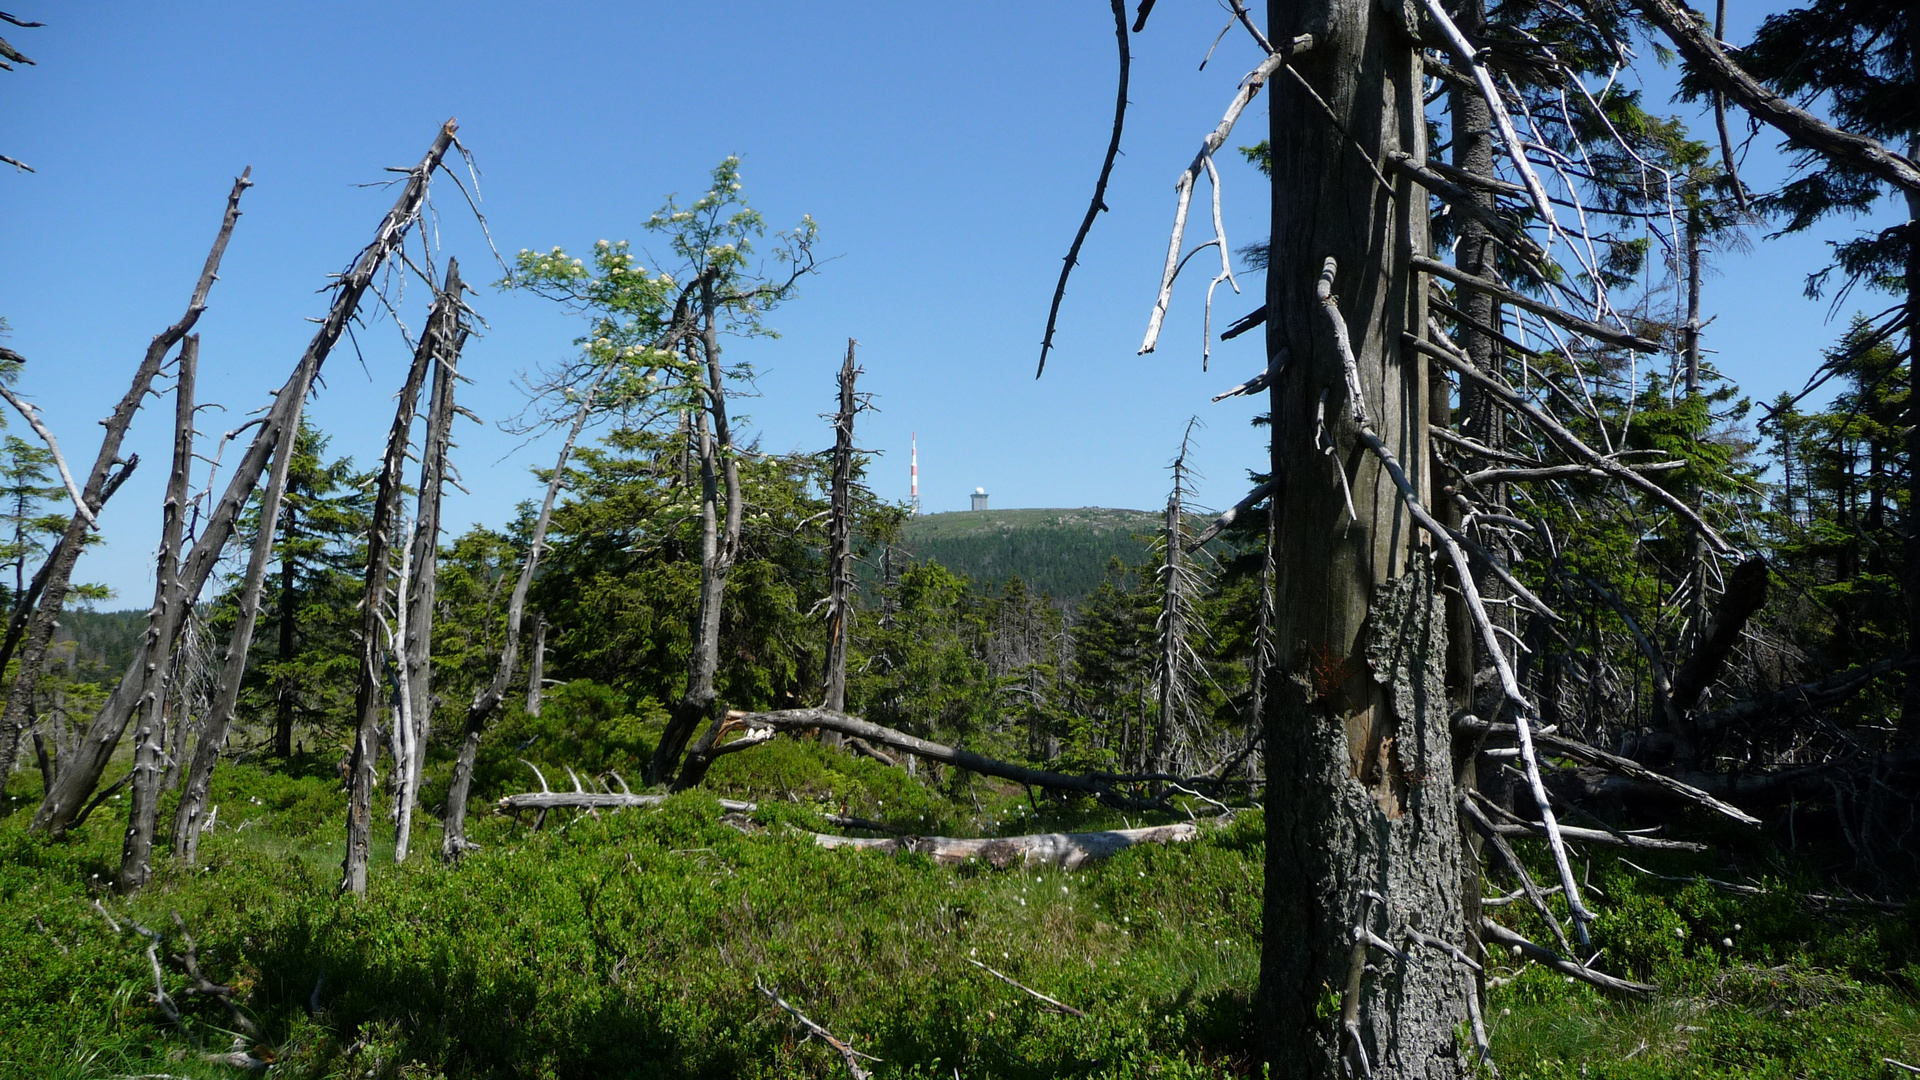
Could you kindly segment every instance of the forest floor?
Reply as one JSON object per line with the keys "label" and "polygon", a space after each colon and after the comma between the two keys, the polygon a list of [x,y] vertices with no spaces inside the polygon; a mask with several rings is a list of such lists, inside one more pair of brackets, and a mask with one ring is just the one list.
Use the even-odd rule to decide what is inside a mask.
{"label": "forest floor", "polygon": [[[955,777],[943,787],[808,743],[782,741],[720,760],[709,787],[644,811],[550,815],[545,827],[481,813],[471,833],[482,848],[452,870],[439,865],[437,830],[425,829],[408,864],[393,866],[388,839],[364,900],[337,898],[345,797],[329,761],[223,767],[216,781],[217,823],[194,870],[161,861],[153,886],[131,901],[112,894],[124,800],[114,798],[65,842],[27,834],[38,776],[13,777],[0,849],[0,1074],[25,1077],[238,1077],[248,1073],[204,1060],[229,1048],[232,1022],[215,1001],[187,994],[176,911],[208,976],[236,988],[277,1077],[821,1077],[846,1075],[839,1056],[758,993],[758,981],[865,1054],[877,1077],[1249,1076],[1250,999],[1257,979],[1263,835],[1257,812],[1206,827],[1196,843],[1137,847],[1076,872],[939,865],[924,857],[821,850],[804,834],[828,811],[878,819],[919,834],[1002,835],[1152,822]],[[1585,866],[1604,916],[1594,931],[1602,969],[1657,981],[1663,992],[1649,1002],[1613,1001],[1529,962],[1496,969],[1488,1013],[1497,1063],[1506,1077],[1872,1077],[1908,1075],[1884,1059],[1920,1064],[1920,950],[1909,914],[1805,900],[1811,881],[1762,879],[1767,895],[1730,894],[1698,876],[1730,872],[1713,856],[1634,860],[1654,876],[1592,851]],[[138,924],[160,934],[164,984],[184,1018],[176,1025],[153,1000],[154,974]],[[981,962],[1088,1014],[1068,1015],[967,962]],[[759,801],[750,821],[725,821],[715,795]],[[1535,930],[1513,905],[1501,919]]]}

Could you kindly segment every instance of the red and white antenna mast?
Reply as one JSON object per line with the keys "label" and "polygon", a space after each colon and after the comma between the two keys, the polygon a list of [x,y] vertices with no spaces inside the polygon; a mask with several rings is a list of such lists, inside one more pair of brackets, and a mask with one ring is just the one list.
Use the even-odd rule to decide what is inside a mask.
{"label": "red and white antenna mast", "polygon": [[910,492],[912,513],[917,516],[921,513],[921,505],[918,490],[917,439],[917,432],[913,432],[911,439],[910,466]]}

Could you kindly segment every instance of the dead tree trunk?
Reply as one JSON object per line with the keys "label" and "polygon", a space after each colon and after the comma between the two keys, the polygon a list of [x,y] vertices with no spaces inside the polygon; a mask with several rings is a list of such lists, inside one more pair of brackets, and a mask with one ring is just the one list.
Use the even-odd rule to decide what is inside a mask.
{"label": "dead tree trunk", "polygon": [[[282,387],[248,450],[239,461],[222,496],[209,515],[202,532],[183,562],[182,587],[190,601],[197,597],[231,535],[239,513],[251,495],[277,442],[293,443],[297,429],[288,425],[299,393],[311,386],[324,360],[344,331],[375,275],[397,249],[420,214],[430,177],[453,142],[455,123],[449,119],[423,160],[410,170],[400,196],[379,227],[372,242],[360,251],[349,271],[335,282],[333,303],[287,383]],[[36,813],[33,827],[62,835],[95,787],[125,729],[138,694],[139,673],[150,662],[144,646],[135,655],[127,673],[95,719],[55,787]]]}
{"label": "dead tree trunk", "polygon": [[286,487],[308,386],[287,387],[295,404],[288,417],[289,437],[277,443],[259,511],[259,525],[242,582],[236,617],[215,694],[193,754],[192,766],[175,813],[173,828],[173,855],[188,865],[196,863],[198,839],[205,825],[212,774],[232,726],[260,606],[267,564],[272,560],[274,529]]}
{"label": "dead tree trunk", "polygon": [[194,389],[199,347],[199,335],[189,335],[183,342],[177,365],[176,392],[176,427],[172,467],[163,505],[162,536],[157,562],[155,598],[144,643],[149,659],[136,708],[139,720],[136,732],[127,828],[116,887],[123,895],[139,891],[150,879],[152,848],[164,754],[163,734],[177,633],[184,624],[182,609],[192,603],[180,587],[179,572],[193,456],[195,408]]}
{"label": "dead tree trunk", "polygon": [[[420,393],[434,359],[451,354],[460,337],[462,286],[456,260],[449,259],[444,283],[434,303],[400,394],[378,478],[368,541],[368,564],[363,595],[359,674],[356,692],[356,736],[350,766],[350,791],[342,891],[365,894],[372,832],[372,805],[375,765],[379,750],[378,721],[386,696],[385,667],[381,658],[387,588],[391,574],[390,559],[404,484],[403,479]],[[411,753],[394,761],[396,770],[410,769]],[[404,653],[405,641],[392,641],[387,653]],[[410,699],[403,699],[401,724],[410,706]],[[403,611],[407,599],[403,594],[398,602]],[[403,654],[395,660],[403,665],[407,662]]]}
{"label": "dead tree trunk", "polygon": [[[1496,179],[1493,121],[1489,104],[1473,86],[1454,84],[1447,93],[1453,165],[1464,174],[1491,182]],[[1451,706],[1466,708],[1473,703],[1475,674],[1481,667],[1470,614],[1457,583],[1450,583],[1443,604],[1446,627],[1446,684]],[[1487,222],[1497,214],[1496,196],[1487,185],[1467,185],[1455,197],[1469,203],[1472,211],[1458,215],[1459,240],[1455,250],[1455,264],[1466,273],[1484,277],[1495,269],[1496,245]],[[1460,322],[1458,341],[1472,363],[1482,372],[1500,374],[1501,345],[1489,331],[1498,328],[1501,316],[1497,301],[1485,292],[1457,289],[1454,302],[1465,316]],[[1466,857],[1460,863],[1460,945],[1478,961],[1484,957],[1479,941],[1481,836],[1468,823],[1461,823],[1459,836]],[[1498,401],[1476,387],[1463,385],[1461,392],[1462,424],[1473,439],[1497,452],[1506,450],[1506,416]],[[1479,754],[1485,737],[1480,732],[1455,733],[1451,769],[1457,788],[1477,790]],[[1430,422],[1441,428],[1454,428],[1451,387],[1442,371],[1432,371],[1428,384]],[[1484,34],[1487,22],[1484,0],[1457,0],[1456,23],[1474,41]],[[1445,527],[1458,530],[1464,521],[1460,503],[1437,489],[1427,502]],[[1483,593],[1501,588],[1491,571],[1482,568],[1476,582]],[[1486,503],[1503,506],[1505,492],[1496,486],[1482,492]],[[1431,486],[1459,485],[1459,475],[1436,472]],[[1484,1003],[1484,976],[1476,973],[1472,993]],[[1499,463],[1477,458],[1461,472]],[[1455,572],[1448,566],[1438,571],[1444,583]],[[1489,551],[1504,551],[1497,543]]]}
{"label": "dead tree trunk", "polygon": [[[829,594],[825,708],[837,712],[845,712],[847,650],[851,619],[853,482],[853,429],[858,406],[854,386],[861,369],[855,366],[855,342],[850,338],[846,356],[838,376],[838,411],[835,418],[835,444],[833,452],[829,512]],[[837,747],[844,740],[838,732],[821,731],[821,743]]]}
{"label": "dead tree trunk", "polygon": [[[222,223],[183,317],[152,340],[129,389],[106,421],[102,444],[81,496],[94,516],[135,466],[137,454],[122,462],[118,455],[127,430],[169,351],[190,332],[203,311],[237,218],[240,196],[251,185],[250,166],[233,184]],[[18,667],[0,721],[0,777],[11,775],[20,736],[31,719],[33,700],[55,628],[90,521],[76,510],[35,580],[40,599],[26,628]],[[96,769],[85,787],[89,793],[99,777]],[[42,816],[54,796],[51,791],[41,809]],[[74,771],[63,761],[62,774]],[[78,809],[83,793],[68,812]]]}
{"label": "dead tree trunk", "polygon": [[[1402,173],[1390,189],[1375,166],[1399,150],[1425,161],[1420,62],[1399,12],[1365,0],[1271,0],[1268,31],[1277,43],[1312,34],[1312,49],[1290,61],[1296,74],[1271,83],[1272,230],[1268,276],[1268,355],[1289,348],[1292,360],[1271,386],[1272,473],[1285,489],[1277,500],[1276,678],[1269,690],[1266,749],[1268,842],[1258,1026],[1274,1076],[1325,1079],[1374,1073],[1400,1078],[1457,1077],[1463,1069],[1454,1031],[1467,1020],[1472,986],[1465,969],[1437,950],[1395,960],[1368,946],[1371,939],[1398,941],[1410,930],[1460,942],[1462,855],[1455,805],[1445,668],[1446,630],[1438,589],[1391,471],[1362,437],[1368,425],[1408,472],[1412,491],[1429,490],[1427,371],[1423,356],[1401,345],[1400,333],[1424,326],[1424,298],[1407,256],[1427,250],[1427,196]],[[1327,1017],[1319,1004],[1330,989],[1341,998],[1337,1017]],[[1334,260],[1343,271],[1333,289],[1324,268]],[[1349,341],[1356,371],[1342,360]]]}
{"label": "dead tree trunk", "polygon": [[409,719],[412,725],[409,760],[405,762],[398,798],[395,862],[404,862],[410,850],[412,821],[416,812],[434,701],[431,685],[431,636],[437,586],[437,557],[442,497],[455,404],[458,360],[466,331],[463,325],[449,355],[436,357],[434,386],[428,412],[416,506],[415,527],[410,555],[411,575],[404,632],[404,665]]}
{"label": "dead tree trunk", "polygon": [[507,611],[507,627],[499,662],[492,680],[477,693],[466,712],[461,746],[449,784],[443,830],[442,857],[449,862],[457,861],[472,845],[465,839],[464,826],[470,787],[482,736],[501,704],[516,667],[526,598],[545,546],[545,539],[557,497],[565,482],[567,464],[575,443],[594,411],[599,389],[613,368],[609,365],[582,394],[550,479]]}
{"label": "dead tree trunk", "polygon": [[[724,720],[714,684],[718,666],[721,615],[728,579],[738,551],[744,505],[726,404],[726,394],[718,344],[717,305],[711,280],[701,287],[700,347],[705,363],[706,379],[699,389],[703,405],[696,419],[702,488],[702,555],[701,590],[686,689],[661,737],[650,770],[650,781],[662,782],[672,775],[690,735],[703,719],[708,723],[673,783],[675,791],[697,785],[703,779]],[[724,483],[724,511],[719,504]]]}
{"label": "dead tree trunk", "polygon": [[1186,609],[1187,598],[1183,589],[1184,530],[1182,525],[1183,489],[1186,448],[1184,442],[1181,454],[1174,464],[1174,486],[1168,500],[1163,531],[1165,548],[1162,567],[1162,607],[1159,619],[1159,653],[1156,669],[1156,693],[1157,717],[1145,771],[1158,773],[1167,771],[1167,755],[1169,742],[1185,711]]}
{"label": "dead tree trunk", "polygon": [[545,674],[546,639],[549,625],[544,615],[536,613],[534,637],[530,651],[528,684],[525,708],[528,715],[538,717],[542,711]]}

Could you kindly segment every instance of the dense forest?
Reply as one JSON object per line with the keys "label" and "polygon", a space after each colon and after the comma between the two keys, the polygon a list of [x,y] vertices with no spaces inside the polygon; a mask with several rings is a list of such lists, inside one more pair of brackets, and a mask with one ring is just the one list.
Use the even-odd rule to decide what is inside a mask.
{"label": "dense forest", "polygon": [[[861,347],[849,337],[812,450],[767,452],[741,409],[757,375],[738,355],[828,270],[812,217],[778,231],[754,208],[736,156],[638,222],[648,242],[524,248],[498,262],[438,246],[468,154],[453,120],[382,189],[373,235],[321,292],[325,306],[271,402],[214,447],[198,422],[199,323],[253,179],[237,177],[185,313],[152,339],[101,436],[49,429],[27,395],[51,365],[0,346],[0,390],[21,420],[0,451],[0,601],[8,610],[0,739],[0,1064],[20,1076],[582,1077],[589,1076],[1894,1076],[1920,1072],[1920,478],[1912,345],[1920,331],[1920,18],[1911,4],[1843,0],[1771,14],[1750,43],[1669,0],[1273,4],[1258,16],[1235,0],[1221,16],[1262,53],[1186,170],[1142,354],[1205,271],[1208,348],[1259,343],[1260,371],[1214,400],[1253,397],[1270,456],[1244,464],[1246,495],[1225,509],[1197,504],[1187,403],[1166,418],[1165,507],[916,514],[873,492]],[[1908,217],[1800,268],[1809,289],[1865,305],[1804,368],[1805,389],[1756,402],[1712,353],[1711,271],[1778,235],[1898,203]],[[538,296],[580,321],[569,358],[519,374],[530,404],[512,426],[554,456],[529,472],[495,466],[484,482],[525,490],[513,520],[454,529],[442,498],[490,465],[462,457],[464,351],[505,294]],[[135,467],[128,429],[172,423],[151,605],[104,614],[105,589],[78,581],[102,511]],[[307,412],[377,306],[405,333],[384,446],[353,454]],[[1112,3],[1118,84],[1109,151],[1052,298],[1059,316],[1142,87],[1129,74],[1155,3]],[[1214,154],[1240,154],[1270,180],[1271,235],[1235,249],[1225,238]],[[1618,79],[1644,57],[1679,57],[1680,93],[1714,118],[1702,134]],[[1736,123],[1799,156],[1777,190],[1743,183]],[[1212,320],[1244,278],[1265,297]]]}

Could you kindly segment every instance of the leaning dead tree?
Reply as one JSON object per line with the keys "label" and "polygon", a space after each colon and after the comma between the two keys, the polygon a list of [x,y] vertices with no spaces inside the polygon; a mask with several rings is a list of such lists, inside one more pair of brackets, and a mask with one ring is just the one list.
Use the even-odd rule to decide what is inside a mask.
{"label": "leaning dead tree", "polygon": [[[173,856],[188,865],[196,863],[199,839],[207,826],[212,775],[233,724],[260,609],[266,570],[273,556],[274,527],[287,486],[295,439],[290,437],[274,446],[271,469],[259,505],[259,524],[240,585],[235,620],[208,713],[204,719],[174,817],[172,834]],[[287,419],[289,433],[299,432],[308,386],[287,388],[295,404]]]}
{"label": "leaning dead tree", "polygon": [[[196,599],[219,559],[275,448],[284,440],[290,447],[298,428],[289,423],[331,351],[344,332],[375,277],[401,247],[424,205],[430,178],[454,143],[455,121],[448,120],[422,160],[408,171],[395,204],[379,225],[373,240],[357,255],[347,272],[335,281],[333,303],[288,380],[278,392],[245,454],[235,465],[226,488],[205,519],[196,542],[182,560],[180,586],[189,602],[178,606],[158,637],[171,640],[177,635],[184,610]],[[144,641],[120,682],[94,720],[67,767],[36,813],[33,826],[59,836],[67,829],[97,785],[126,728],[138,700],[143,671],[152,660]],[[202,280],[210,284],[213,264]],[[127,416],[139,402],[135,394]]]}
{"label": "leaning dead tree", "polygon": [[578,396],[573,416],[552,472],[507,609],[506,632],[493,677],[478,690],[466,709],[459,752],[449,784],[445,815],[443,819],[442,859],[456,862],[474,846],[465,837],[467,803],[482,738],[498,712],[516,669],[527,596],[544,551],[553,509],[567,478],[567,466],[577,439],[597,410],[599,392],[616,370],[615,366],[604,366]]}
{"label": "leaning dead tree", "polygon": [[[375,480],[376,493],[369,531],[355,706],[357,725],[350,765],[346,849],[341,890],[358,895],[366,892],[372,833],[372,807],[379,743],[378,728],[388,680],[382,649],[395,656],[403,676],[399,681],[396,729],[410,727],[413,702],[404,675],[408,672],[404,628],[409,606],[406,591],[412,552],[411,542],[400,544],[408,565],[401,574],[402,586],[395,605],[404,629],[396,635],[385,620],[393,548],[419,395],[435,363],[458,364],[458,349],[464,341],[462,284],[457,261],[451,258],[401,388],[382,463]],[[405,742],[393,765],[398,771],[412,771],[412,745]]]}
{"label": "leaning dead tree", "polygon": [[164,636],[170,628],[182,625],[184,612],[177,610],[191,603],[179,583],[180,557],[188,510],[189,484],[194,458],[195,383],[200,336],[191,334],[184,340],[176,368],[176,419],[172,466],[163,504],[161,542],[157,560],[155,600],[148,616],[148,628],[143,644],[151,660],[141,678],[127,825],[116,888],[122,893],[137,892],[149,880],[164,754],[164,729],[174,666],[174,639]]}
{"label": "leaning dead tree", "polygon": [[[433,709],[431,641],[437,589],[437,565],[443,488],[447,482],[452,421],[456,412],[457,360],[464,343],[457,336],[449,350],[436,355],[432,393],[427,414],[411,546],[406,558],[405,591],[397,598],[396,613],[404,628],[397,635],[405,652],[396,665],[405,696],[395,720],[397,731],[404,725],[406,738],[405,757],[396,759],[401,776],[396,787],[396,862],[404,862],[409,854],[413,819],[418,803]],[[542,644],[537,635],[536,652]]]}
{"label": "leaning dead tree", "polygon": [[[5,652],[10,656],[19,641],[18,665],[0,719],[0,776],[11,775],[20,738],[34,712],[34,701],[58,619],[70,586],[71,576],[94,518],[136,465],[138,456],[119,457],[126,433],[169,353],[191,332],[203,311],[239,213],[239,199],[250,183],[250,167],[234,182],[218,232],[182,318],[154,337],[125,394],[104,423],[105,433],[83,489],[81,502],[48,555],[30,590],[39,596],[23,626],[17,619],[9,628]],[[65,790],[68,820],[96,785],[105,762],[103,757],[84,782],[65,789],[64,782],[76,769],[63,763],[60,788]],[[40,813],[44,815],[54,796],[51,791]]]}

